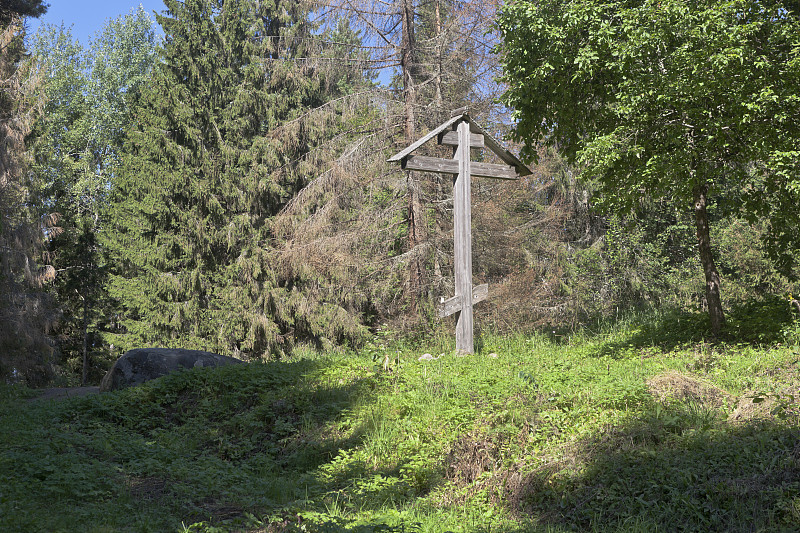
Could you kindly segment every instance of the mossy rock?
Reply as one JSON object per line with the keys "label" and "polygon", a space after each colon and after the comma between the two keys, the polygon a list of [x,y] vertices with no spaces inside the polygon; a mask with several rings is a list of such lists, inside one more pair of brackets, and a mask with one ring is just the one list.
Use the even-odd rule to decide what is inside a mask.
{"label": "mossy rock", "polygon": [[140,348],[131,350],[121,356],[103,378],[100,388],[101,392],[111,391],[138,385],[150,380],[175,372],[194,368],[213,367],[243,363],[243,361],[230,357],[210,352],[195,350],[159,348]]}

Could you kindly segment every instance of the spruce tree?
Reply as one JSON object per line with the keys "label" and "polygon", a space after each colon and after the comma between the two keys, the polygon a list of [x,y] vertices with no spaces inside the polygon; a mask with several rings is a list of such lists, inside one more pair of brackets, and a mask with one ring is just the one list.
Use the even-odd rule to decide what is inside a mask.
{"label": "spruce tree", "polygon": [[163,55],[148,86],[143,89],[134,110],[135,124],[129,134],[111,204],[112,225],[106,235],[115,271],[109,288],[124,307],[119,345],[123,348],[146,344],[207,349],[248,357],[285,351],[295,339],[339,339],[359,333],[359,322],[317,290],[315,280],[282,267],[271,248],[275,238],[271,220],[318,169],[317,147],[325,129],[318,121],[297,120],[332,96],[325,76],[293,58],[305,56],[304,44],[312,29],[305,4],[293,1],[255,2],[244,0],[166,0],[167,12],[157,17],[165,32]]}
{"label": "spruce tree", "polygon": [[52,339],[49,334],[58,315],[42,285],[54,279],[55,271],[51,265],[37,264],[42,257],[44,235],[57,232],[55,215],[35,212],[37,185],[28,174],[28,154],[25,140],[41,107],[36,92],[40,79],[25,56],[23,16],[40,14],[45,10],[36,2],[22,1],[0,6],[0,382],[24,381],[31,385],[41,385],[53,376],[50,360],[52,352]]}

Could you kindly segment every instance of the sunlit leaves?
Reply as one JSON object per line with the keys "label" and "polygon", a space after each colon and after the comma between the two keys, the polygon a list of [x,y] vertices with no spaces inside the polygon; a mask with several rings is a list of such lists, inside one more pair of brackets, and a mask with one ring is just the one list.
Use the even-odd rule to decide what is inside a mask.
{"label": "sunlit leaves", "polygon": [[516,110],[516,139],[526,142],[525,155],[535,158],[535,146],[540,140],[556,146],[571,159],[582,162],[585,174],[599,178],[604,199],[613,206],[631,206],[642,188],[655,197],[668,195],[688,204],[693,186],[701,182],[710,183],[713,193],[721,194],[735,182],[737,189],[765,180],[775,183],[774,195],[753,186],[746,208],[770,219],[779,237],[775,242],[784,250],[798,247],[799,240],[787,237],[800,227],[797,215],[775,212],[777,194],[796,195],[797,160],[781,156],[794,149],[799,131],[796,118],[800,109],[800,23],[791,6],[778,1],[733,0],[723,1],[650,0],[601,2],[564,0],[552,2],[516,2],[506,5],[498,23],[504,38],[501,48],[508,91],[502,101]]}

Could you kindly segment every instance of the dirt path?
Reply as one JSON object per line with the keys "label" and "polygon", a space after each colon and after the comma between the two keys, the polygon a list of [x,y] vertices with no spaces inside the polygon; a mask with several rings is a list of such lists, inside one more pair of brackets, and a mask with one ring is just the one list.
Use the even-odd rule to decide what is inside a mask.
{"label": "dirt path", "polygon": [[55,388],[45,389],[41,390],[39,395],[29,400],[30,401],[45,399],[58,399],[82,396],[99,393],[99,387],[95,386],[90,387]]}

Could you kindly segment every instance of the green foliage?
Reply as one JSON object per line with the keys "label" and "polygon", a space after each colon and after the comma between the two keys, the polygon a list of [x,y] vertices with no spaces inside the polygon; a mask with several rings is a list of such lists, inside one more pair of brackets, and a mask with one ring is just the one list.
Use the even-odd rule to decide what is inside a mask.
{"label": "green foliage", "polygon": [[[696,231],[690,209],[677,207],[671,198],[656,199],[643,194],[628,215],[604,215],[595,207],[600,198],[595,182],[576,179],[577,169],[552,149],[539,146],[539,160],[532,175],[507,187],[474,190],[473,265],[477,281],[490,283],[492,298],[476,307],[480,322],[489,323],[498,331],[530,331],[547,326],[561,334],[601,321],[648,309],[679,309],[690,312],[707,310],[703,274],[698,260]],[[762,243],[767,230],[763,223],[749,223],[738,215],[726,215],[713,204],[709,209],[712,249],[722,277],[723,302],[726,313],[750,301],[760,301],[766,295],[784,295],[797,291],[797,285],[781,274]]]}
{"label": "green foliage", "polygon": [[[557,144],[571,158],[579,158],[588,164],[587,173],[600,177],[607,203],[632,207],[643,188],[651,195],[672,194],[678,201],[690,200],[693,184],[698,179],[733,180],[741,186],[747,183],[747,164],[768,159],[794,130],[782,117],[797,105],[798,95],[784,82],[797,76],[794,44],[796,17],[786,13],[782,2],[675,2],[552,2],[545,4],[519,2],[507,7],[498,21],[504,36],[505,79],[511,84],[504,101],[515,109],[519,121],[515,136],[529,143],[523,152],[535,158],[531,143],[540,139]],[[697,168],[696,175],[687,175],[688,168]]]}
{"label": "green foliage", "polygon": [[38,119],[32,135],[35,163],[33,170],[44,180],[42,195],[61,212],[62,216],[76,219],[97,217],[115,175],[124,133],[131,121],[129,101],[145,82],[155,59],[156,40],[151,19],[142,8],[108,22],[92,40],[90,49],[86,50],[73,38],[69,29],[63,26],[43,25],[31,40],[31,51],[45,80],[42,90],[45,101],[44,115]]}
{"label": "green foliage", "polygon": [[113,312],[103,286],[106,275],[105,258],[97,238],[98,233],[107,223],[102,210],[115,183],[124,133],[133,119],[127,104],[144,83],[155,60],[156,39],[151,20],[141,6],[128,14],[109,21],[93,40],[90,50],[84,49],[64,26],[43,25],[31,41],[32,54],[44,81],[41,90],[44,106],[43,114],[36,122],[29,140],[34,161],[31,169],[40,184],[40,209],[43,213],[54,211],[58,213],[59,227],[48,235],[48,255],[58,271],[53,288],[62,311],[58,334],[62,368],[66,368],[68,376],[82,375],[81,382],[98,380],[109,363],[99,356],[108,354],[100,332],[108,327]]}
{"label": "green foliage", "polygon": [[[678,217],[665,212],[659,206],[646,205],[638,207],[635,214],[622,220],[615,216],[609,217],[604,234],[590,246],[569,251],[566,255],[566,264],[561,278],[563,290],[574,303],[581,323],[627,313],[634,309],[671,307],[690,311],[701,310],[706,306],[703,291],[703,274],[696,259],[695,240],[687,212]],[[781,275],[761,244],[764,231],[758,226],[751,226],[736,216],[715,221],[712,237],[726,296],[724,300],[726,310],[734,311],[749,304],[759,306],[765,295],[786,294],[797,285]]]}
{"label": "green foliage", "polygon": [[165,46],[151,83],[143,89],[135,107],[136,123],[128,137],[111,209],[112,224],[105,233],[115,266],[109,290],[123,305],[122,330],[115,340],[123,348],[150,343],[207,349],[253,358],[289,352],[296,340],[324,345],[358,337],[364,330],[312,267],[289,264],[274,249],[281,234],[273,219],[319,170],[319,145],[325,137],[325,120],[300,120],[333,97],[336,83],[301,60],[308,53],[306,38],[313,30],[306,3],[192,0],[185,3],[167,2],[168,12],[158,18],[165,31]]}
{"label": "green foliage", "polygon": [[108,179],[115,174],[126,132],[132,122],[131,107],[134,97],[149,80],[150,73],[156,59],[158,41],[153,21],[144,9],[140,6],[131,10],[129,14],[109,20],[92,39],[86,55],[87,65],[88,119],[92,126],[92,143],[99,153],[95,157],[101,165],[100,173]]}
{"label": "green foliage", "polygon": [[43,4],[41,0],[7,0],[0,8],[0,27],[5,27],[16,18],[32,17],[37,18],[46,12],[48,4]]}
{"label": "green foliage", "polygon": [[643,195],[655,201],[667,200],[673,209],[695,208],[701,262],[706,276],[708,306],[716,334],[723,321],[714,256],[708,244],[705,198],[707,192],[719,219],[741,212],[752,223],[761,218],[765,247],[783,275],[794,276],[792,264],[798,245],[797,185],[792,153],[798,126],[785,118],[797,114],[800,96],[796,89],[799,76],[796,6],[777,1],[738,0],[697,2],[644,0],[635,2],[516,2],[506,6],[498,21],[503,36],[504,80],[510,85],[502,101],[516,111],[515,139],[526,143],[522,153],[535,159],[538,141],[559,148],[571,162],[580,162],[582,174],[597,179],[602,206],[621,215],[635,211]]}

